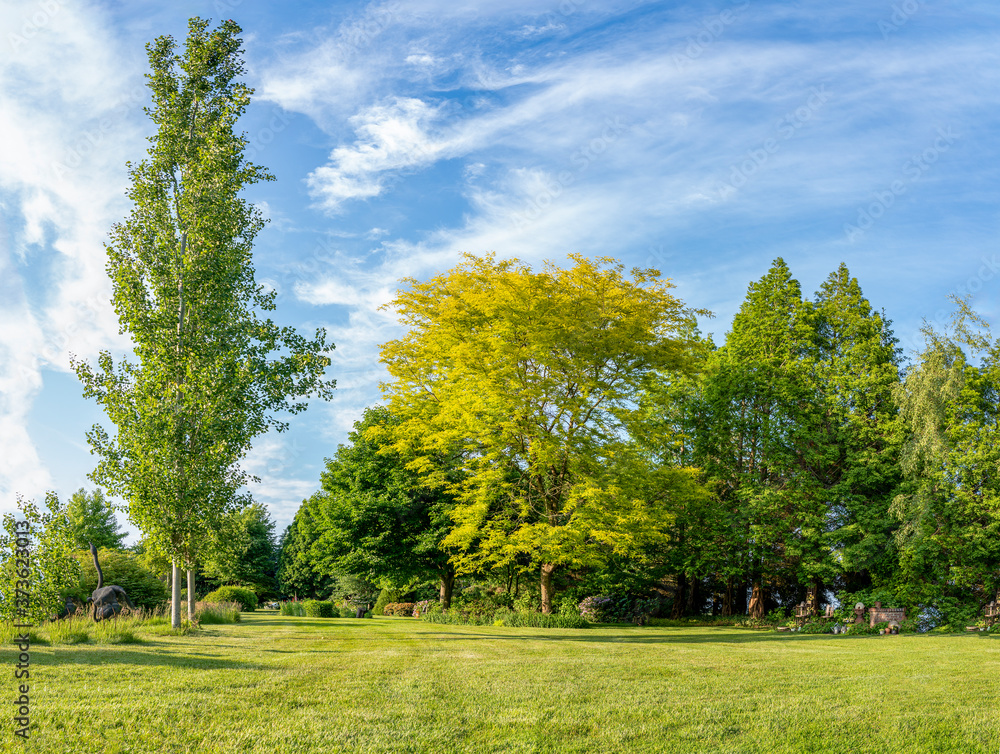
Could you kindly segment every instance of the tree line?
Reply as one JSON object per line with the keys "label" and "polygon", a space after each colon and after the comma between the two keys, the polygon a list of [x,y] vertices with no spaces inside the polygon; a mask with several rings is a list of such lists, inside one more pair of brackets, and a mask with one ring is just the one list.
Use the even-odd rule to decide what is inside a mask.
{"label": "tree line", "polygon": [[385,405],[370,407],[328,463],[318,492],[304,502],[284,536],[279,575],[286,589],[319,595],[344,573],[399,590],[434,580],[443,605],[449,605],[456,577],[508,592],[531,579],[541,611],[551,612],[557,594],[615,593],[668,596],[674,616],[702,613],[763,615],[809,598],[817,610],[825,594],[880,591],[901,604],[982,605],[1000,586],[1000,400],[1000,343],[963,299],[945,333],[925,325],[923,350],[904,356],[886,313],[872,306],[844,264],[832,273],[810,299],[781,258],[750,287],[721,346],[698,331],[695,311],[676,298],[657,270],[632,270],[630,278],[615,260],[573,257],[569,270],[549,265],[537,273],[517,262],[467,256],[461,265],[425,283],[409,279],[392,304],[410,331],[381,349],[391,380],[384,385]]}

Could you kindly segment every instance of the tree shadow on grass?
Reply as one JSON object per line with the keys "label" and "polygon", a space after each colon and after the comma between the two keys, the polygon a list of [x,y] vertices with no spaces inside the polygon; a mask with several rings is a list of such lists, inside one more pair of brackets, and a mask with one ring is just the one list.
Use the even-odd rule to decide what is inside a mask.
{"label": "tree shadow on grass", "polygon": [[170,667],[196,669],[225,669],[270,670],[271,666],[220,657],[208,654],[189,652],[168,652],[158,651],[148,643],[140,645],[57,645],[44,653],[32,654],[32,665],[45,666],[75,665],[88,666],[127,665]]}
{"label": "tree shadow on grass", "polygon": [[[751,644],[765,642],[782,642],[792,645],[804,642],[826,641],[849,642],[868,640],[901,641],[915,635],[881,637],[876,635],[836,636],[829,634],[794,635],[771,632],[752,632],[742,633],[730,632],[714,635],[701,632],[695,633],[673,630],[668,634],[658,633],[651,635],[647,632],[654,629],[637,628],[626,632],[610,634],[590,633],[559,634],[551,633],[519,634],[420,632],[422,638],[442,640],[489,639],[504,641],[564,641],[590,643],[663,644]],[[525,629],[509,629],[513,631],[521,631]],[[963,635],[953,633],[952,637]]]}

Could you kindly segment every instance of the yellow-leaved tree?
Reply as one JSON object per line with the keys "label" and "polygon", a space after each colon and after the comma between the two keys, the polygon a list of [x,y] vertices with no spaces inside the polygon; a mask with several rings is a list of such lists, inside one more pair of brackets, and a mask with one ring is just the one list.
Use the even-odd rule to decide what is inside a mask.
{"label": "yellow-leaved tree", "polygon": [[[639,401],[654,374],[690,368],[693,358],[696,313],[669,292],[673,285],[655,269],[634,269],[629,278],[616,260],[569,255],[575,265],[565,270],[548,263],[537,273],[518,261],[466,255],[459,266],[423,284],[410,278],[391,305],[411,331],[403,338],[385,344],[380,352],[393,380],[382,386],[394,414],[400,417],[398,448],[417,452],[411,467],[426,473],[429,483],[449,487],[459,501],[452,513],[455,525],[443,544],[456,552],[453,560],[462,572],[507,565],[527,556],[539,568],[542,612],[551,612],[555,569],[598,565],[610,552],[632,552],[660,539],[678,499],[703,494],[692,469],[658,467],[645,458],[634,439],[641,430]],[[432,459],[459,449],[465,466],[459,481],[442,473]]]}

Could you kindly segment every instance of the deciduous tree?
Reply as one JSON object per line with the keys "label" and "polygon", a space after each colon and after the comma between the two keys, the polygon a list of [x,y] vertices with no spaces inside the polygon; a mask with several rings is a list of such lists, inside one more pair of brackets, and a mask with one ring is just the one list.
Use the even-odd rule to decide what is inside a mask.
{"label": "deciduous tree", "polygon": [[238,490],[253,478],[238,465],[257,436],[269,428],[286,429],[274,412],[298,413],[307,405],[294,399],[309,395],[329,396],[334,383],[322,379],[330,348],[322,330],[311,341],[258,315],[275,308],[275,294],[255,283],[251,244],[264,223],[260,211],[238,196],[244,186],[273,177],[244,158],[245,138],[233,131],[253,92],[238,80],[243,71],[239,25],[229,20],[210,32],[207,21],[196,18],[189,22],[189,35],[182,54],[171,36],[162,36],[147,47],[151,69],[147,76],[154,104],[146,110],[157,127],[146,160],[130,166],[132,211],[127,219],[113,227],[107,251],[114,305],[122,331],[132,337],[136,361],[120,360],[117,365],[109,352],[101,353],[97,367],[73,360],[87,397],[96,398],[118,430],[114,438],[98,425],[87,436],[100,461],[91,478],[128,502],[129,517],[155,545],[173,558],[172,623],[180,626],[180,566],[185,566],[193,583],[193,566],[209,540],[209,530],[224,527],[231,512],[249,504],[249,497]]}
{"label": "deciduous tree", "polygon": [[76,546],[81,549],[88,549],[91,542],[98,548],[122,549],[126,535],[120,529],[112,507],[105,498],[99,487],[90,494],[83,488],[79,488],[71,497],[67,507],[67,512]]}
{"label": "deciduous tree", "polygon": [[[409,465],[460,498],[453,515],[456,526],[444,544],[458,548],[457,566],[475,571],[487,564],[504,566],[527,554],[538,564],[543,611],[551,611],[554,570],[560,566],[575,567],[598,562],[608,549],[628,548],[663,521],[665,507],[636,494],[625,483],[639,467],[631,450],[633,432],[639,431],[637,401],[654,371],[686,368],[690,358],[687,336],[696,313],[669,292],[672,285],[655,270],[633,270],[630,280],[612,258],[589,260],[574,254],[570,270],[548,264],[537,274],[518,262],[466,256],[462,265],[423,284],[412,279],[392,304],[410,330],[405,338],[385,344],[381,354],[393,379],[385,388],[392,412],[400,417],[399,448],[417,448],[418,457]],[[456,483],[434,466],[433,455],[456,448],[462,449],[465,476]]]}

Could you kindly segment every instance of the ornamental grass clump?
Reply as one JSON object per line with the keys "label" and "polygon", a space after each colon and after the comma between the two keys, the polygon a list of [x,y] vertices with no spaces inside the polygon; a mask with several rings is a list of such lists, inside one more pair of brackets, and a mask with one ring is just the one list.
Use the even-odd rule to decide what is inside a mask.
{"label": "ornamental grass clump", "polygon": [[198,602],[196,606],[195,618],[200,625],[222,625],[239,623],[241,620],[239,603],[231,602],[210,603]]}
{"label": "ornamental grass clump", "polygon": [[280,608],[280,614],[286,616],[301,617],[305,617],[305,611],[302,602],[293,601],[283,602]]}

